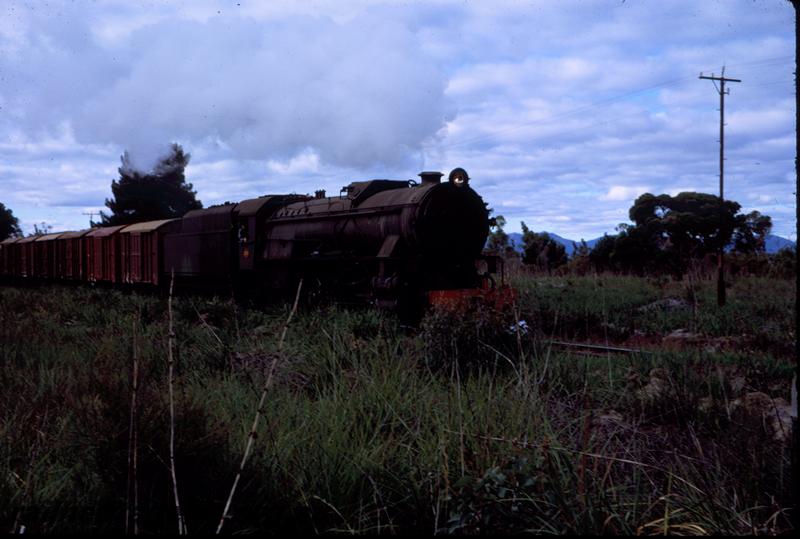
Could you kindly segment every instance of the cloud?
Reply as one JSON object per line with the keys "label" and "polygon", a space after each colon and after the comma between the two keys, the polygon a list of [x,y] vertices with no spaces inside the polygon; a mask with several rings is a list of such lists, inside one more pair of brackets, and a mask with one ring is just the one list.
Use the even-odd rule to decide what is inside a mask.
{"label": "cloud", "polygon": [[[513,0],[486,3],[451,0],[399,2],[368,0],[237,2],[198,0],[149,5],[117,1],[93,5],[51,2],[48,11],[10,0],[12,7],[0,23],[0,198],[31,223],[45,218],[67,222],[74,202],[101,207],[124,148],[131,149],[143,168],[174,139],[193,155],[186,174],[205,204],[282,192],[336,191],[351,181],[378,177],[413,178],[419,170],[466,167],[475,187],[497,214],[505,215],[513,232],[522,219],[536,230],[551,230],[565,237],[597,237],[627,219],[628,208],[641,192],[674,193],[684,190],[717,191],[719,98],[710,82],[696,79],[701,71],[718,73],[724,63],[727,75],[739,78],[726,102],[726,197],[773,216],[776,233],[785,235],[794,228],[793,11],[789,2],[759,0],[646,2],[594,0],[523,3]],[[85,226],[79,214],[73,227]]]}
{"label": "cloud", "polygon": [[599,197],[600,200],[613,201],[631,201],[636,199],[640,195],[650,191],[650,187],[640,186],[632,186],[614,185],[609,189],[607,193]]}
{"label": "cloud", "polygon": [[325,17],[300,16],[278,21],[258,21],[234,15],[214,17],[204,21],[175,18],[138,25],[123,38],[107,41],[92,37],[88,20],[59,26],[48,18],[32,17],[24,39],[27,54],[0,60],[7,82],[0,94],[19,127],[33,133],[55,128],[64,121],[70,125],[79,143],[114,143],[129,150],[143,168],[163,151],[164,144],[174,140],[198,143],[211,138],[242,159],[289,159],[311,148],[322,162],[339,166],[367,166],[377,163],[398,163],[420,151],[422,141],[434,135],[446,119],[445,75],[423,54],[413,32],[393,21],[364,14],[341,24]]}
{"label": "cloud", "polygon": [[312,151],[308,150],[299,154],[287,161],[281,162],[282,161],[271,160],[267,163],[267,167],[272,171],[282,174],[291,174],[314,173],[319,171],[320,165],[319,155]]}

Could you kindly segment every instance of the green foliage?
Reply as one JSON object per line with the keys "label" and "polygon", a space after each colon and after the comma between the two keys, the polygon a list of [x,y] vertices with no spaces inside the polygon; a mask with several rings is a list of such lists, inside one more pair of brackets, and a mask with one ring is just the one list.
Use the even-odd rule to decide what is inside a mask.
{"label": "green foliage", "polygon": [[523,221],[521,224],[523,234],[522,238],[523,242],[523,255],[522,259],[523,263],[534,267],[537,269],[549,272],[567,263],[567,257],[565,247],[554,240],[546,233],[537,233],[530,231]]}
{"label": "green foliage", "polygon": [[465,372],[471,369],[494,368],[500,356],[508,356],[516,346],[513,329],[515,321],[511,312],[500,312],[491,307],[478,305],[472,308],[446,308],[431,310],[421,322],[421,340],[424,345],[425,365],[433,371],[442,372],[451,372],[454,368]]}
{"label": "green foliage", "polygon": [[41,236],[49,234],[52,232],[52,226],[44,222],[39,223],[34,223],[34,230],[31,236]]}
{"label": "green foliage", "polygon": [[766,253],[760,252],[742,253],[734,252],[726,255],[726,267],[732,276],[747,276],[768,277],[780,279],[794,278],[796,265],[796,251],[791,248],[785,248],[775,253]]}
{"label": "green foliage", "polygon": [[[250,462],[246,465],[225,531],[232,533],[516,533],[520,532],[600,534],[699,533],[716,534],[789,533],[786,512],[791,505],[790,444],[776,441],[770,417],[748,414],[741,405],[750,391],[788,400],[794,367],[793,352],[775,344],[794,340],[793,280],[738,279],[730,290],[730,308],[716,309],[713,282],[697,283],[697,308],[652,309],[652,302],[685,294],[686,283],[626,277],[553,278],[519,277],[517,310],[532,328],[528,333],[509,332],[509,319],[475,312],[432,313],[419,331],[406,331],[392,318],[373,310],[301,308],[288,330],[284,352],[277,360]],[[140,533],[169,533],[176,525],[168,467],[169,403],[166,387],[168,322],[167,299],[99,289],[52,287],[0,290],[0,524],[7,532],[24,524],[29,533],[123,532],[126,502],[133,350],[139,358],[138,459]],[[225,298],[185,297],[173,299],[176,352],[176,466],[182,505],[190,533],[213,533],[241,458],[260,392],[272,364],[289,307],[280,304],[265,310],[244,308]],[[707,341],[688,350],[654,346],[649,354],[591,356],[572,354],[548,343],[551,339],[583,335],[604,343],[626,338],[631,327],[655,343],[679,326],[693,330]],[[735,340],[732,349],[709,349],[712,335]]]}
{"label": "green foliage", "polygon": [[471,535],[483,533],[502,534],[518,532],[525,530],[532,531],[535,526],[553,516],[553,510],[548,510],[545,504],[536,504],[535,495],[537,484],[536,470],[529,464],[527,458],[522,457],[503,465],[490,468],[479,478],[465,476],[454,485],[456,490],[446,532]]}
{"label": "green foliage", "polygon": [[12,210],[8,208],[2,203],[0,203],[0,242],[11,237],[19,236],[21,233],[19,226],[18,219],[13,214]]}
{"label": "green foliage", "polygon": [[589,259],[594,267],[598,272],[613,271],[613,263],[611,258],[614,251],[616,241],[616,237],[604,233],[604,236],[597,241],[589,254]]}
{"label": "green foliage", "polygon": [[572,242],[573,248],[573,253],[564,269],[567,274],[577,275],[582,276],[586,275],[594,270],[590,256],[591,254],[591,250],[588,246],[585,240],[581,239],[579,243]]}
{"label": "green foliage", "polygon": [[796,275],[797,267],[797,250],[795,249],[785,248],[770,256],[771,277],[787,278]]}
{"label": "green foliage", "polygon": [[582,238],[578,244],[572,241],[573,251],[573,257],[584,257],[589,256],[590,250],[586,241]]}
{"label": "green foliage", "polygon": [[503,228],[506,224],[506,220],[501,214],[493,218],[490,233],[487,242],[487,249],[493,251],[506,258],[516,258],[518,255],[514,248],[513,241],[510,240],[508,235]]}
{"label": "green foliage", "polygon": [[[724,308],[717,307],[715,279],[693,282],[647,279],[629,276],[600,275],[581,277],[540,277],[536,279],[518,279],[512,283],[520,295],[519,303],[522,318],[534,322],[542,333],[567,340],[582,339],[619,341],[638,335],[644,338],[660,337],[681,329],[703,336],[703,342],[711,341],[710,346],[724,345],[754,352],[784,354],[792,350],[794,331],[794,285],[792,280],[750,277],[733,280],[728,291],[728,302]],[[735,336],[734,340],[726,341],[725,336]],[[672,300],[661,305],[658,300]]]}
{"label": "green foliage", "polygon": [[192,190],[193,186],[185,181],[184,170],[190,158],[190,154],[186,153],[179,144],[173,142],[169,155],[161,158],[152,171],[144,173],[132,166],[127,150],[121,157],[122,166],[118,169],[121,179],[112,181],[111,186],[113,197],[104,202],[111,212],[110,216],[101,212],[102,226],[109,226],[180,217],[190,210],[202,208],[202,203],[196,199],[196,192]]}
{"label": "green foliage", "polygon": [[744,253],[763,252],[766,237],[772,228],[771,218],[755,211],[745,215],[738,213],[741,206],[737,202],[726,200],[721,204],[718,196],[703,193],[683,192],[674,197],[664,194],[657,196],[647,193],[638,197],[628,213],[633,225],[619,224],[617,236],[605,236],[595,247],[589,257],[599,271],[619,271],[641,275],[646,274],[671,273],[680,277],[687,272],[693,261],[718,252],[722,248],[732,244],[736,251]]}
{"label": "green foliage", "polygon": [[664,194],[657,196],[647,193],[637,198],[629,212],[630,219],[635,223],[635,227],[645,227],[648,231],[648,236],[657,242],[657,246],[662,248],[666,247],[682,259],[702,257],[705,253],[713,253],[730,243],[733,232],[741,222],[737,217],[737,213],[741,206],[734,201],[726,200],[721,204],[718,196],[703,193],[683,192],[674,197]]}
{"label": "green foliage", "polygon": [[766,238],[772,228],[771,218],[757,211],[753,211],[743,216],[738,216],[739,224],[734,232],[734,250],[741,253],[755,253],[764,252]]}

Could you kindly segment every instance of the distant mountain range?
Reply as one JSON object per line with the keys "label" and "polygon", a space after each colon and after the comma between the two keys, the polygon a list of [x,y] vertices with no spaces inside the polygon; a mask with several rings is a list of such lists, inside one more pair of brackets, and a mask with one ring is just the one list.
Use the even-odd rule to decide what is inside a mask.
{"label": "distant mountain range", "polygon": [[[564,246],[568,256],[572,256],[574,250],[573,241],[575,245],[580,245],[580,240],[577,241],[565,238],[551,232],[542,232],[549,235],[554,240]],[[513,233],[508,233],[509,241],[514,243],[515,251],[522,252],[523,248],[522,233],[511,232]],[[600,237],[585,241],[587,245],[591,250],[602,237]]]}
{"label": "distant mountain range", "polygon": [[770,253],[774,253],[779,251],[785,248],[796,249],[796,242],[787,239],[782,237],[770,234],[766,238],[765,244],[765,248],[766,252]]}
{"label": "distant mountain range", "polygon": [[[765,249],[767,253],[775,253],[782,249],[787,248],[793,249],[797,246],[795,242],[782,237],[770,234],[766,239]],[[547,234],[553,239],[564,246],[568,256],[572,256],[574,249],[574,245],[580,245],[580,240],[573,240],[565,238],[551,232],[542,232]],[[516,251],[522,252],[522,233],[513,232],[508,234],[509,240],[513,242]],[[596,244],[603,236],[585,241],[589,249],[593,249]]]}

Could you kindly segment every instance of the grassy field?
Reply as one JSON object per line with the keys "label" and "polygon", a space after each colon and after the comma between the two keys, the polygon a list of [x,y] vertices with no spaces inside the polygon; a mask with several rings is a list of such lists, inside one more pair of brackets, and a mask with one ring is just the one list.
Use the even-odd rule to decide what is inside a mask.
{"label": "grassy field", "polygon": [[[174,451],[178,494],[188,533],[215,532],[242,458],[262,389],[274,364],[250,459],[246,462],[223,532],[392,532],[453,533],[502,532],[650,534],[774,534],[790,530],[791,495],[788,405],[794,362],[794,285],[791,281],[742,279],[732,283],[726,308],[716,308],[713,281],[675,282],[622,277],[519,277],[514,283],[519,292],[516,313],[431,314],[416,331],[373,309],[300,308],[289,326],[282,352],[277,353],[289,306],[257,309],[223,299],[182,297],[174,299]],[[0,289],[0,521],[3,531],[107,533],[133,531],[134,516],[139,533],[176,532],[178,524],[170,469],[169,316],[166,299],[105,290],[54,287]],[[557,342],[578,341],[636,349],[633,353],[591,356]],[[131,416],[135,362],[137,383],[135,417]]]}

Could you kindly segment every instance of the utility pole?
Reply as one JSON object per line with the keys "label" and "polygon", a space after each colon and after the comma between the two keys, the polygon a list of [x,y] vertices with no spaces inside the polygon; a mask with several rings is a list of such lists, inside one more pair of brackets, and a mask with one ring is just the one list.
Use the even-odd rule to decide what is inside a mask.
{"label": "utility pole", "polygon": [[[796,145],[795,168],[796,242],[800,240],[800,182],[798,182],[798,169],[800,169],[800,138],[797,131],[800,126],[800,94],[798,86],[798,72],[800,72],[800,0],[789,0],[795,9],[795,88],[796,108],[795,141]],[[792,392],[793,398],[792,432],[793,438],[791,457],[792,468],[792,492],[795,505],[795,509],[792,513],[792,522],[796,530],[800,524],[800,516],[796,508],[797,501],[800,496],[800,433],[798,428],[797,399],[799,385],[797,375],[794,376]],[[795,312],[796,318],[800,307],[800,272],[795,264],[796,289],[795,294]],[[800,341],[795,334],[795,362],[800,358]],[[797,254],[797,245],[795,250]]]}
{"label": "utility pole", "polygon": [[[712,72],[712,76],[704,76],[701,71],[699,79],[707,79],[712,81],[720,96],[720,138],[719,177],[720,219],[724,214],[724,101],[725,95],[730,93],[729,88],[726,92],[725,85],[726,82],[742,82],[738,79],[727,78],[724,76],[725,68],[723,65],[721,77],[716,77]],[[718,257],[717,301],[719,306],[724,306],[726,302],[726,295],[724,277],[724,247],[726,246],[721,244],[719,248]],[[722,231],[722,223],[720,220],[720,234]],[[720,82],[720,86],[715,85],[718,80]]]}
{"label": "utility pole", "polygon": [[94,225],[93,219],[91,218],[96,215],[100,215],[100,213],[98,212],[82,212],[83,215],[88,215],[90,219],[90,227],[93,227]]}

